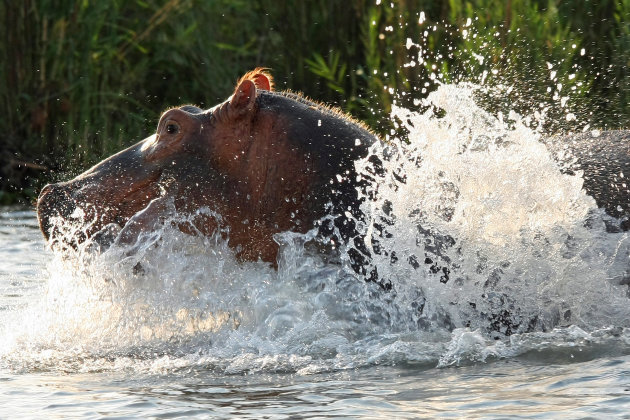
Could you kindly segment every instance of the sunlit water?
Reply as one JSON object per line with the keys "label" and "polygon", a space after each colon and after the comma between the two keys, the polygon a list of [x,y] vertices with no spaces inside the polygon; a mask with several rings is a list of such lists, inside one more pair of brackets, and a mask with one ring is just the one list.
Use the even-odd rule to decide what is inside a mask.
{"label": "sunlit water", "polygon": [[537,134],[513,114],[509,125],[476,107],[471,86],[444,86],[430,96],[428,102],[446,111],[446,116],[393,110],[410,132],[408,143],[394,139],[386,146],[374,146],[383,168],[374,176],[370,161],[356,162],[361,172],[374,180],[358,223],[381,279],[393,285],[389,292],[375,282],[363,282],[348,267],[347,249],[342,243],[339,263],[326,262],[304,245],[312,236],[287,233],[278,237],[282,250],[277,271],[261,263],[238,263],[222,238],[191,237],[169,227],[141,238],[132,251],[115,246],[99,254],[89,250],[66,258],[45,249],[33,212],[5,209],[0,215],[0,417],[243,417],[258,418],[343,417],[630,418],[630,301],[627,282],[630,246],[627,233],[606,233],[603,214],[583,191],[581,177],[565,175]]}

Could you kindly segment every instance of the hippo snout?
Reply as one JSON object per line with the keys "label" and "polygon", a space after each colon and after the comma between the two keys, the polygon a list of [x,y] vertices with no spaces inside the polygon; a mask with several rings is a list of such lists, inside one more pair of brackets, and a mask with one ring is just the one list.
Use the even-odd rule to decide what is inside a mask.
{"label": "hippo snout", "polygon": [[71,196],[68,188],[60,184],[48,184],[41,190],[37,204],[37,214],[40,228],[46,240],[50,240],[54,226],[52,222],[52,218],[59,217],[62,219],[68,219],[75,210],[76,206],[74,201]]}

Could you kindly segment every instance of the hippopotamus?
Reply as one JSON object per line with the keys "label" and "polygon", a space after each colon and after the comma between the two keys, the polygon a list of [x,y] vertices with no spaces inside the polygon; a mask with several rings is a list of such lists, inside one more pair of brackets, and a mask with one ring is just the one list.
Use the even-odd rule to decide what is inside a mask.
{"label": "hippopotamus", "polygon": [[[205,111],[190,105],[170,109],[162,114],[154,134],[108,158],[71,180],[45,186],[39,195],[37,209],[40,228],[52,245],[69,245],[74,247],[114,226],[118,242],[131,243],[143,232],[155,230],[168,216],[169,212],[194,215],[199,208],[207,208],[221,217],[196,216],[191,225],[182,224],[179,229],[192,234],[210,235],[219,230],[228,232],[228,243],[241,261],[262,261],[276,265],[279,246],[274,239],[275,234],[283,231],[306,232],[318,226],[346,239],[352,236],[353,223],[344,214],[359,214],[360,201],[357,190],[359,178],[353,162],[367,156],[371,145],[378,140],[367,127],[337,109],[312,101],[297,93],[274,91],[272,78],[266,69],[258,68],[242,76],[233,93],[226,101]],[[81,227],[63,236],[56,221],[71,221]],[[325,216],[330,216],[328,226],[317,222]]]}

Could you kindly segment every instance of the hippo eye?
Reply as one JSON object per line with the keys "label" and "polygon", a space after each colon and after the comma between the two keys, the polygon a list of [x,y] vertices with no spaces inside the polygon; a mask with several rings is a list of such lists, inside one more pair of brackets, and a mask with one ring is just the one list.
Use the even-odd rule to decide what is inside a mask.
{"label": "hippo eye", "polygon": [[166,126],[166,132],[169,134],[177,134],[179,131],[179,125],[173,122],[169,122]]}

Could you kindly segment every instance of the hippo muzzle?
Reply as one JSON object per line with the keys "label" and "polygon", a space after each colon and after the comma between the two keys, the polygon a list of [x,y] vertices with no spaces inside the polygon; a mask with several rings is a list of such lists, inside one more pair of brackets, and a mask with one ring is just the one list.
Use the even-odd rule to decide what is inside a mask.
{"label": "hippo muzzle", "polygon": [[45,238],[53,246],[70,246],[75,248],[108,225],[115,224],[122,228],[137,213],[143,209],[154,199],[160,195],[160,179],[162,172],[160,168],[143,161],[141,142],[111,157],[70,181],[46,185],[40,193],[37,204],[37,214],[40,228]]}

